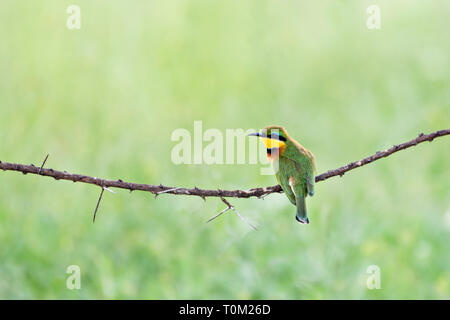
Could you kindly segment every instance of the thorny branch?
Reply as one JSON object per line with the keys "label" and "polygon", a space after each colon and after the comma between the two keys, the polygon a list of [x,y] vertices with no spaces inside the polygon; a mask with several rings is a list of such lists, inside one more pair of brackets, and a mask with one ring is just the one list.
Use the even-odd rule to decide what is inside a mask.
{"label": "thorny branch", "polygon": [[[130,192],[135,190],[151,192],[157,196],[163,193],[178,195],[184,195],[199,196],[205,200],[208,197],[220,197],[223,202],[227,205],[226,209],[215,216],[217,216],[229,210],[233,210],[241,219],[245,220],[225,198],[227,197],[240,198],[245,198],[256,197],[261,198],[269,194],[282,192],[280,185],[244,190],[213,190],[195,188],[174,187],[161,185],[154,185],[126,182],[120,179],[116,180],[111,180],[98,178],[79,174],[74,174],[63,171],[43,168],[48,156],[48,154],[41,166],[37,167],[32,164],[28,165],[4,162],[0,161],[0,168],[4,171],[18,171],[24,174],[33,174],[50,177],[56,180],[66,180],[96,185],[102,188],[101,196],[105,190],[112,191],[107,188],[118,188],[130,190]],[[374,154],[361,160],[353,162],[339,168],[325,172],[315,177],[315,182],[320,182],[335,176],[342,176],[349,171],[368,164],[397,152],[411,147],[426,141],[430,142],[439,137],[445,136],[450,134],[450,129],[444,129],[428,134],[421,133],[416,138],[394,146],[383,151],[378,151]],[[95,212],[97,212],[101,197],[100,197]]]}
{"label": "thorny branch", "polygon": [[248,221],[242,216],[239,213],[235,208],[235,207],[228,202],[225,198],[221,197],[222,202],[224,202],[227,206],[228,207],[224,209],[214,216],[207,221],[208,222],[209,222],[215,219],[221,215],[229,210],[230,210],[234,211],[237,216],[255,230],[257,230],[257,228]]}

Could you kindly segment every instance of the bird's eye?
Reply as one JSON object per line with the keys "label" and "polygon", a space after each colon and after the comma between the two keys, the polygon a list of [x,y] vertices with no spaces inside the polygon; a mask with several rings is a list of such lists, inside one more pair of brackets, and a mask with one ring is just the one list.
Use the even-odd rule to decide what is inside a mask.
{"label": "bird's eye", "polygon": [[271,132],[270,134],[270,138],[271,137],[278,140],[282,141],[286,141],[286,138],[279,133],[277,132]]}

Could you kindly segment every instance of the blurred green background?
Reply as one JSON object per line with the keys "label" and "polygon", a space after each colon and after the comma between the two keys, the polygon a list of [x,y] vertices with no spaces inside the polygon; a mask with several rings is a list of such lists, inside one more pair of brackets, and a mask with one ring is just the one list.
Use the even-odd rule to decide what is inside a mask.
{"label": "blurred green background", "polygon": [[[1,0],[0,11],[0,160],[39,165],[48,152],[47,168],[142,183],[211,188],[247,188],[276,184],[275,177],[259,175],[261,165],[174,165],[171,160],[171,133],[179,127],[192,131],[194,120],[203,120],[203,128],[259,128],[272,124],[285,125],[289,133],[315,154],[319,173],[361,158],[424,133],[450,127],[450,4],[447,0],[425,1],[265,1],[112,1],[101,0],[51,1]],[[99,187],[12,172],[0,172],[0,298],[89,299],[121,298],[172,299],[380,299],[450,298],[450,138],[444,137],[402,152],[316,186],[316,196],[307,200],[311,224],[303,227],[294,220],[295,209],[281,193],[262,199],[231,200],[241,213],[260,228],[254,232],[233,214],[227,214],[210,224],[204,222],[224,207],[220,200],[164,195],[155,199],[150,193],[119,191],[115,194],[105,193],[95,225],[90,221],[99,195]],[[72,3],[81,7],[81,30],[66,29],[66,8]],[[81,269],[81,290],[66,289],[66,267],[77,264]],[[368,30],[366,8],[373,3],[381,7],[381,30]],[[381,269],[381,290],[367,290],[367,269],[372,264]]]}

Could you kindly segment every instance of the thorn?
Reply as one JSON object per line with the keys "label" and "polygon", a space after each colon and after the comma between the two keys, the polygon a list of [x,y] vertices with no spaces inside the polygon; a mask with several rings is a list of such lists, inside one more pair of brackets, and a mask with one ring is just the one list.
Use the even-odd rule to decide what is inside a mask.
{"label": "thorn", "polygon": [[110,192],[111,193],[115,194],[116,192],[106,187],[103,187],[103,189]]}
{"label": "thorn", "polygon": [[235,207],[228,202],[225,198],[221,197],[221,199],[228,207],[230,209],[235,212],[238,217],[252,228],[255,230],[257,230],[257,228],[248,221],[242,216],[239,213],[235,208]]}
{"label": "thorn", "polygon": [[98,210],[99,206],[100,203],[105,189],[102,186],[102,190],[99,197],[94,213],[93,219],[93,223],[95,223],[96,214]]}
{"label": "thorn", "polygon": [[248,221],[244,217],[240,215],[238,211],[233,207],[230,208],[238,215],[240,219],[244,221],[246,223],[252,228],[256,231],[258,229]]}
{"label": "thorn", "polygon": [[217,218],[219,216],[231,209],[230,207],[227,207],[214,216],[207,221],[205,222],[208,223],[213,220]]}
{"label": "thorn", "polygon": [[179,187],[174,188],[169,189],[159,192],[155,193],[155,198],[159,195],[165,193],[166,193],[180,189],[182,188]]}
{"label": "thorn", "polygon": [[43,168],[49,156],[49,155],[48,153],[44,160],[41,166],[40,167],[38,174],[40,175]]}
{"label": "thorn", "polygon": [[265,193],[267,194],[264,194],[258,197],[259,199],[264,200],[269,194],[270,193]]}
{"label": "thorn", "polygon": [[116,180],[119,182],[124,182],[120,179]]}

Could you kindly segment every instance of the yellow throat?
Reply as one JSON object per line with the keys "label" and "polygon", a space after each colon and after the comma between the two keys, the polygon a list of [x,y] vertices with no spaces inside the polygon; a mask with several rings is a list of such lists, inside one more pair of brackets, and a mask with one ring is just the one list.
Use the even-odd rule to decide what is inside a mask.
{"label": "yellow throat", "polygon": [[279,148],[281,152],[281,150],[286,146],[285,142],[275,139],[268,138],[264,137],[261,137],[261,140],[266,147],[268,149],[275,148]]}

